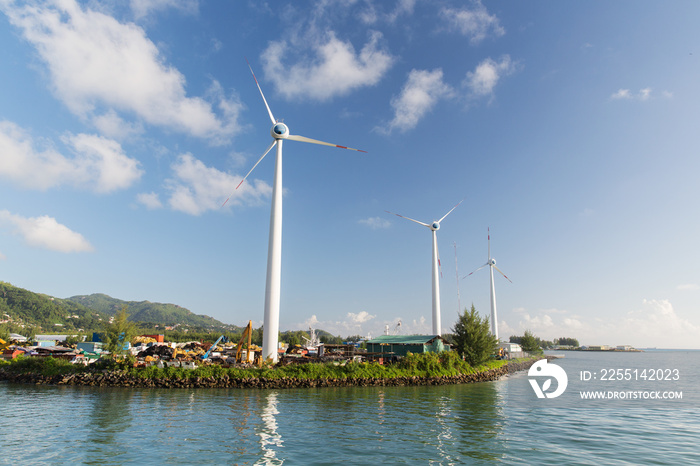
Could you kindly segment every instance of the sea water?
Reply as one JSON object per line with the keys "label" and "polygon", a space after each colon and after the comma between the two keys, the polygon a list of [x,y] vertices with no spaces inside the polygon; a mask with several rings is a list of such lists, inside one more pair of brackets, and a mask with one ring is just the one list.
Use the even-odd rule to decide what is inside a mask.
{"label": "sea water", "polygon": [[[648,351],[640,353],[565,352],[564,358],[551,361],[567,374],[567,389],[557,398],[548,398],[561,380],[544,389],[546,380],[523,371],[494,382],[460,385],[404,387],[361,387],[276,390],[208,389],[151,389],[42,386],[0,383],[0,464],[268,464],[272,465],[395,464],[700,464],[700,351]],[[605,398],[583,398],[582,393],[603,393]],[[545,398],[538,398],[532,381],[538,384]]]}

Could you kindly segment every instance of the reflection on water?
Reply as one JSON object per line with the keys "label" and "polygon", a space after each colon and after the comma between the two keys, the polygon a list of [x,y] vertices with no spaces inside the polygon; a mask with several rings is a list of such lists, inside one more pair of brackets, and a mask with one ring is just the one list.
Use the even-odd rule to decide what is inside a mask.
{"label": "reflection on water", "polygon": [[[133,420],[130,410],[131,403],[134,393],[133,391],[108,388],[102,388],[95,390],[99,393],[91,398],[91,407],[87,419],[80,420],[91,426],[84,443],[86,455],[85,464],[120,464],[120,457],[127,453],[128,446],[117,441],[118,435],[130,428]],[[105,453],[107,453],[108,462],[105,462]]]}
{"label": "reflection on water", "polygon": [[261,429],[256,433],[260,438],[260,444],[263,451],[263,457],[255,464],[266,465],[282,465],[284,461],[277,458],[277,449],[282,448],[283,444],[282,437],[277,431],[278,428],[275,416],[279,414],[277,407],[277,399],[278,393],[273,391],[269,393],[264,397],[266,400],[262,409],[262,418],[263,424]]}
{"label": "reflection on water", "polygon": [[[5,427],[0,430],[0,463],[17,464],[271,464],[365,464],[379,462],[417,464],[568,464],[573,460],[583,464],[619,463],[698,464],[697,445],[700,441],[698,390],[700,383],[699,354],[668,356],[655,360],[651,354],[622,355],[572,355],[559,363],[571,375],[567,392],[555,400],[536,399],[525,372],[494,382],[466,385],[407,387],[355,387],[277,390],[195,389],[171,390],[77,387],[53,387],[0,383],[0,415]],[[683,380],[670,387],[684,392],[684,399],[676,403],[583,403],[576,391],[585,384],[575,377],[580,371],[606,367],[682,367]]]}

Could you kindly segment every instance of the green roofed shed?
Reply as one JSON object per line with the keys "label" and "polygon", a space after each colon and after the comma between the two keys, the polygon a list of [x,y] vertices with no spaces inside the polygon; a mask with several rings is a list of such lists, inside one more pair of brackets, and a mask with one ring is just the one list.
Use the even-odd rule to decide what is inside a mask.
{"label": "green roofed shed", "polygon": [[383,335],[366,342],[368,353],[392,353],[398,356],[405,356],[408,352],[415,353],[440,352],[450,350],[450,346],[440,335]]}

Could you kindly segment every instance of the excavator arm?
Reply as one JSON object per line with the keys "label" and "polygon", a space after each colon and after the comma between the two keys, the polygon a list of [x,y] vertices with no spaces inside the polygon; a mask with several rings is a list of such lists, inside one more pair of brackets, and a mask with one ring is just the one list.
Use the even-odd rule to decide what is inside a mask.
{"label": "excavator arm", "polygon": [[249,353],[251,347],[252,331],[252,321],[250,321],[244,330],[240,340],[237,346],[236,357],[236,362],[241,362],[241,356],[243,343],[244,343],[247,336],[247,344],[246,349]]}

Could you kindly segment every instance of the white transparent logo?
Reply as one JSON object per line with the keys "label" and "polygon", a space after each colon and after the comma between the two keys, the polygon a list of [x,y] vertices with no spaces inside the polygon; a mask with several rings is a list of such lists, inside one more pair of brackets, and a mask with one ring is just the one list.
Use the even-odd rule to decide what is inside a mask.
{"label": "white transparent logo", "polygon": [[[528,379],[538,398],[555,398],[561,395],[565,390],[568,384],[568,378],[566,372],[559,366],[552,363],[548,363],[547,359],[542,359],[531,366],[528,372],[528,377],[547,377],[540,387],[540,385],[537,379]],[[556,389],[552,392],[547,392],[551,387],[553,377],[557,382]]]}

